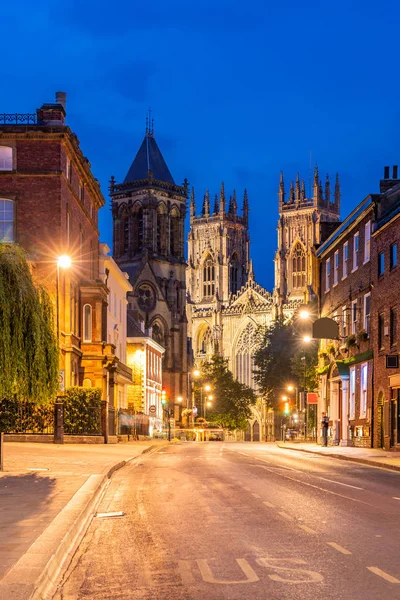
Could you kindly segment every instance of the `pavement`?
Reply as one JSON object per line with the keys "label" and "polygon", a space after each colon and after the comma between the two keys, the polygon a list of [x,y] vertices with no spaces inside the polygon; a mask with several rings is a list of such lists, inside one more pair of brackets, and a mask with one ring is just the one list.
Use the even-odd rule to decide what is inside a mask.
{"label": "pavement", "polygon": [[293,450],[311,453],[359,463],[374,466],[400,471],[400,453],[396,452],[387,451],[379,449],[351,447],[333,446],[324,447],[313,443],[301,443],[277,442],[278,447]]}
{"label": "pavement", "polygon": [[169,444],[161,439],[142,442],[131,442],[115,445],[59,445],[39,443],[4,443],[3,470],[0,474],[0,600],[16,600],[39,599],[51,597],[50,590],[86,529],[109,482],[112,473],[145,452],[151,452]]}

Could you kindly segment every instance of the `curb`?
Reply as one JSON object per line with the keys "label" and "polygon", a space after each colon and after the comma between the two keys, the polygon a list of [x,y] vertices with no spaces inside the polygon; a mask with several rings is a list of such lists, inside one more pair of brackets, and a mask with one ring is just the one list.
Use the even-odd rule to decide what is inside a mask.
{"label": "curb", "polygon": [[330,453],[323,453],[310,450],[302,448],[296,448],[285,446],[286,445],[277,444],[278,447],[283,449],[290,450],[297,452],[303,452],[312,454],[324,457],[329,457],[337,459],[363,464],[370,466],[382,468],[400,472],[400,466],[387,463],[380,462],[378,461],[349,456]]}
{"label": "curb", "polygon": [[56,592],[57,585],[67,569],[75,552],[86,532],[91,522],[114,472],[146,454],[151,454],[168,444],[150,446],[137,455],[115,464],[104,474],[90,475],[86,481],[15,565],[10,570],[0,582],[0,600],[50,600]]}

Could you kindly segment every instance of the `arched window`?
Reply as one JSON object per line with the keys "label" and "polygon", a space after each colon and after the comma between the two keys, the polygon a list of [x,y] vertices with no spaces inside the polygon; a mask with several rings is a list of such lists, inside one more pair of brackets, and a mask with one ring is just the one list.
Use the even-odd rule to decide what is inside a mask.
{"label": "arched window", "polygon": [[83,342],[92,342],[92,307],[89,303],[83,306]]}
{"label": "arched window", "polygon": [[181,247],[180,224],[180,218],[178,209],[174,208],[171,213],[170,218],[170,254],[176,258],[181,258],[181,252],[180,245]]}
{"label": "arched window", "polygon": [[13,150],[11,147],[5,146],[0,146],[0,171],[9,171],[13,169]]}
{"label": "arched window", "polygon": [[248,323],[241,333],[237,342],[236,349],[236,376],[237,380],[256,390],[256,385],[254,379],[254,354],[257,348],[258,344],[256,328],[252,323]]}
{"label": "arched window", "polygon": [[207,328],[203,334],[200,339],[199,349],[199,353],[202,355],[207,355],[209,356],[213,354],[212,333],[211,329],[212,328],[208,327]]}
{"label": "arched window", "polygon": [[203,297],[210,297],[214,296],[215,292],[215,267],[211,258],[212,257],[208,257],[203,264]]}
{"label": "arched window", "polygon": [[293,289],[300,289],[306,287],[306,258],[304,248],[299,242],[294,249],[292,256],[292,285]]}
{"label": "arched window", "polygon": [[165,347],[165,345],[164,334],[162,325],[157,322],[153,324],[152,329],[152,336],[154,340],[162,346]]}
{"label": "arched window", "polygon": [[14,242],[14,203],[12,200],[4,199],[0,199],[0,242]]}
{"label": "arched window", "polygon": [[144,233],[143,224],[143,208],[137,203],[131,216],[130,221],[130,235],[131,233],[129,252],[133,255],[139,252],[143,249],[143,237]]}
{"label": "arched window", "polygon": [[167,228],[167,212],[166,208],[164,204],[160,204],[157,210],[157,253],[164,255],[166,252]]}
{"label": "arched window", "polygon": [[230,293],[234,295],[237,291],[239,286],[238,285],[238,258],[235,252],[232,257],[231,261],[230,270]]}
{"label": "arched window", "polygon": [[126,215],[123,222],[123,229],[124,227],[123,234],[123,250],[124,254],[128,253],[129,252],[130,242],[130,218]]}

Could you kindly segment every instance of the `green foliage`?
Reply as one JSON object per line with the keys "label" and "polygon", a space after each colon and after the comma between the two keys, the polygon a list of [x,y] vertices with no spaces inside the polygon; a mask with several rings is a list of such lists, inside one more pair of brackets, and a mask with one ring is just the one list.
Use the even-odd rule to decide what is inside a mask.
{"label": "green foliage", "polygon": [[281,397],[286,392],[288,384],[293,384],[300,389],[304,389],[304,368],[305,370],[305,388],[312,391],[315,387],[315,370],[318,360],[316,343],[309,346],[302,345],[291,323],[287,324],[281,319],[277,319],[271,326],[260,329],[260,346],[254,355],[255,371],[255,379],[267,401],[269,407],[276,409],[281,407]]}
{"label": "green foliage", "polygon": [[13,398],[19,401],[45,402],[55,396],[58,386],[58,344],[54,330],[53,313],[51,302],[47,293],[43,288],[34,285],[24,251],[16,245],[0,243],[0,398]]}
{"label": "green foliage", "polygon": [[[213,401],[212,408],[207,408],[207,419],[211,425],[227,428],[231,430],[244,428],[247,424],[247,420],[251,415],[251,406],[255,404],[256,398],[252,389],[234,379],[232,374],[228,367],[228,360],[219,355],[214,355],[209,362],[202,364],[202,384],[209,383],[212,389]],[[199,397],[197,392],[196,396]]]}
{"label": "green foliage", "polygon": [[87,388],[75,386],[67,389],[63,398],[64,404],[64,433],[76,435],[94,435],[101,434],[101,400],[102,392],[100,388]]}
{"label": "green foliage", "polygon": [[21,402],[15,399],[5,399],[0,402],[0,432],[7,433],[30,433],[32,434],[53,433],[54,427],[54,402],[44,403],[38,405],[33,402]]}

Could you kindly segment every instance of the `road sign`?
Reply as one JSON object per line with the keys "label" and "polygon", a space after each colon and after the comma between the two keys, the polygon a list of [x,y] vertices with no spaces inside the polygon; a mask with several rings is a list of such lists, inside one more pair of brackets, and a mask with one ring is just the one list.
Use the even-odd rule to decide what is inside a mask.
{"label": "road sign", "polygon": [[156,405],[150,405],[149,409],[149,413],[151,414],[155,414],[156,412]]}
{"label": "road sign", "polygon": [[307,393],[307,403],[310,404],[318,404],[318,394],[316,393]]}

